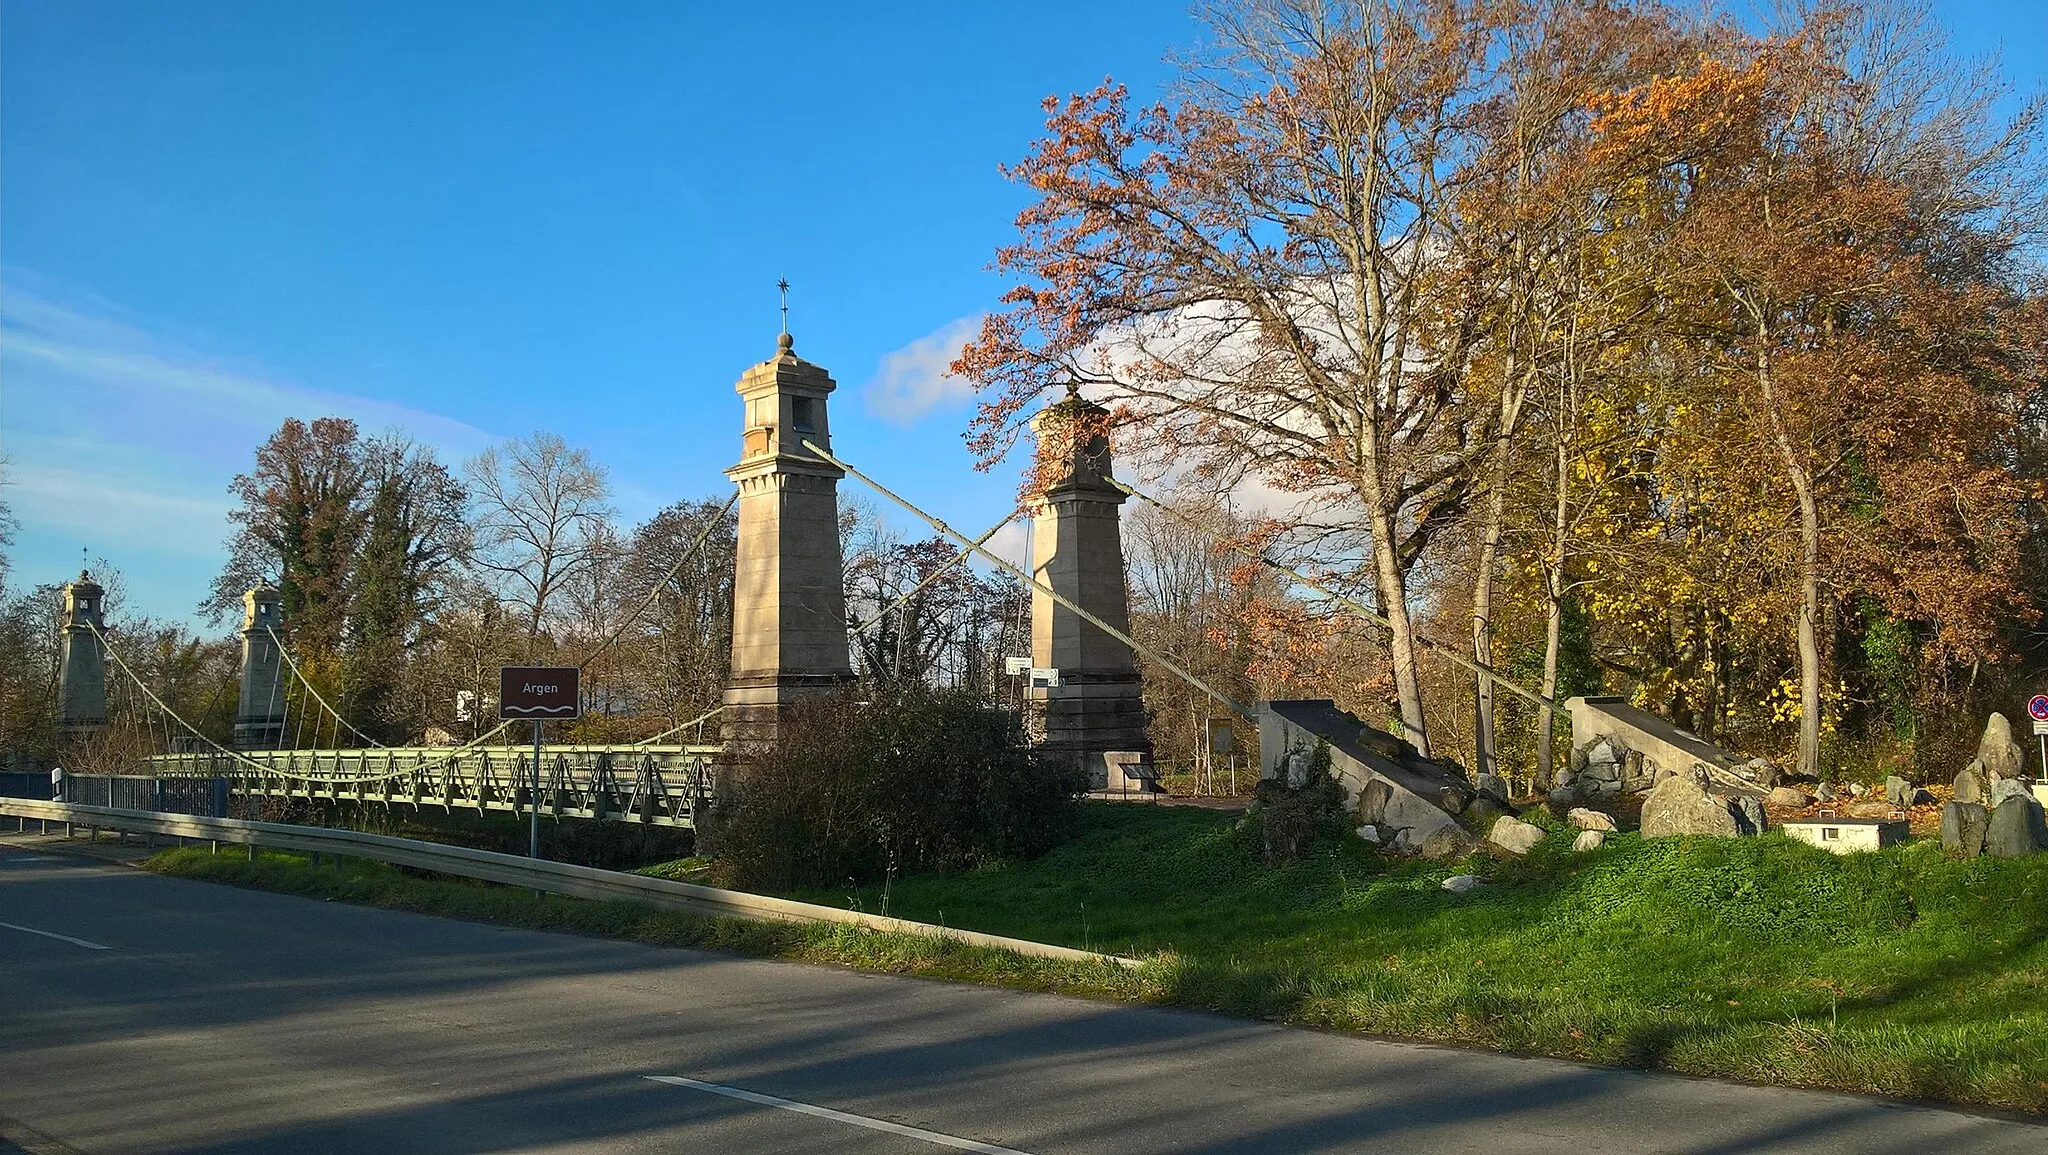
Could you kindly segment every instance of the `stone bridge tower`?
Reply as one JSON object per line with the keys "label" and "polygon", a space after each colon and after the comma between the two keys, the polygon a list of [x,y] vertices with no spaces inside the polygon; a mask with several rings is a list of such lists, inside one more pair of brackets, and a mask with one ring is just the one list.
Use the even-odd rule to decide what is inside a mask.
{"label": "stone bridge tower", "polygon": [[731,680],[725,694],[727,736],[737,746],[772,744],[786,706],[802,697],[829,691],[853,682],[847,628],[836,487],[844,472],[805,451],[804,439],[830,450],[827,399],[837,385],[826,370],[797,358],[789,333],[781,334],[777,356],[748,370],[735,386],[746,406],[742,461],[725,472],[739,487]]}
{"label": "stone bridge tower", "polygon": [[85,738],[103,729],[108,720],[104,648],[99,633],[104,627],[104,589],[82,570],[77,580],[63,586],[59,674],[58,721],[60,735],[67,740]]}
{"label": "stone bridge tower", "polygon": [[[1031,423],[1038,440],[1040,478],[1047,484],[1033,510],[1033,577],[1116,628],[1129,633],[1126,579],[1120,532],[1120,508],[1127,495],[1113,485],[1110,447],[1102,429],[1108,410],[1083,399],[1071,384],[1067,399],[1047,407]],[[1131,647],[1034,589],[1032,604],[1032,663],[1036,667],[1057,669],[1059,685],[1029,690],[1034,727],[1042,726],[1043,749],[1072,753],[1089,773],[1092,788],[1118,788],[1149,777],[1150,750],[1139,671]]]}
{"label": "stone bridge tower", "polygon": [[271,750],[282,746],[285,706],[281,656],[277,632],[281,627],[281,596],[276,589],[262,587],[245,592],[239,696],[232,739],[237,750]]}

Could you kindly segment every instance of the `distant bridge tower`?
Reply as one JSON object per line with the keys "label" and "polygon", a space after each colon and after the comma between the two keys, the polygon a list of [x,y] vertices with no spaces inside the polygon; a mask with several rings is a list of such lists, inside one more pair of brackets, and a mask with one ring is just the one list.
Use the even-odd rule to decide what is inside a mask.
{"label": "distant bridge tower", "polygon": [[[1070,384],[1068,398],[1048,407],[1031,421],[1038,440],[1040,478],[1047,483],[1033,510],[1033,576],[1105,622],[1128,634],[1129,618],[1119,515],[1126,495],[1107,480],[1113,476],[1110,447],[1101,427],[1108,410],[1083,399]],[[1073,753],[1088,771],[1093,788],[1118,788],[1149,775],[1150,751],[1139,671],[1130,647],[1034,588],[1032,602],[1032,664],[1058,670],[1058,686],[1030,689],[1035,728],[1042,726],[1044,750]]]}
{"label": "distant bridge tower", "polygon": [[727,735],[738,745],[772,744],[786,707],[801,698],[846,685],[853,680],[847,631],[836,488],[843,471],[810,455],[800,444],[807,439],[830,451],[826,401],[837,385],[826,370],[797,358],[789,333],[781,334],[777,356],[748,370],[735,386],[746,406],[742,460],[725,473],[739,486],[731,680],[725,694]]}
{"label": "distant bridge tower", "polygon": [[63,586],[59,677],[58,722],[60,735],[66,739],[88,738],[106,726],[108,719],[104,648],[99,633],[104,627],[104,589],[82,570],[78,579]]}
{"label": "distant bridge tower", "polygon": [[281,597],[278,591],[265,586],[245,592],[239,699],[233,733],[234,748],[241,750],[271,750],[282,746],[285,708],[281,653],[276,632],[281,626]]}

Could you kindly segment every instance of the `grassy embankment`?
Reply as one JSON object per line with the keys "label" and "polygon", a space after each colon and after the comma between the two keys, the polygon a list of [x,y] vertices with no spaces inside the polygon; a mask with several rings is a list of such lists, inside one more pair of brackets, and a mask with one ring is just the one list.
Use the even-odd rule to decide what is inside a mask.
{"label": "grassy embankment", "polygon": [[[1524,860],[1484,864],[1490,885],[1461,898],[1438,888],[1451,867],[1376,857],[1361,845],[1325,849],[1298,864],[1268,869],[1231,833],[1235,816],[1191,809],[1091,805],[1078,838],[1034,863],[947,876],[896,879],[888,900],[893,915],[1152,959],[1133,976],[841,929],[748,926],[408,877],[374,867],[313,871],[287,861],[250,864],[189,851],[157,857],[158,869],[449,915],[1091,995],[1164,1002],[1304,1024],[1738,1078],[1989,1104],[2048,1114],[2048,858],[1948,863],[1928,841],[1841,859],[1776,836],[1730,841],[1612,837],[1602,850],[1577,856],[1556,836]],[[794,896],[879,912],[880,889]]]}

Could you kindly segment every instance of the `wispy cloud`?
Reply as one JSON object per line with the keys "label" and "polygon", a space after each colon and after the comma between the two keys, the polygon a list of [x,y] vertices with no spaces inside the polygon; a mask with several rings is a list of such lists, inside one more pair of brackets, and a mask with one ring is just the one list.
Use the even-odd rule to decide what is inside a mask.
{"label": "wispy cloud", "polygon": [[7,459],[5,499],[22,522],[13,569],[25,580],[50,580],[72,567],[81,544],[127,568],[139,609],[182,617],[196,604],[230,534],[228,486],[234,474],[250,468],[255,447],[287,417],[343,416],[370,433],[399,427],[454,462],[497,439],[467,422],[400,403],[309,387],[259,365],[212,355],[107,302],[51,289],[38,277],[8,268],[0,304],[0,447]]}
{"label": "wispy cloud", "polygon": [[956,319],[933,332],[883,356],[865,392],[868,410],[880,418],[902,426],[912,426],[934,412],[964,406],[976,391],[972,382],[949,373],[950,365],[979,330],[982,318],[978,315]]}
{"label": "wispy cloud", "polygon": [[495,440],[490,434],[459,420],[393,402],[311,388],[254,369],[234,366],[166,341],[119,319],[89,314],[52,302],[10,284],[0,303],[0,357],[12,362],[10,376],[23,375],[31,385],[50,376],[93,389],[145,394],[156,401],[191,406],[212,405],[217,421],[271,428],[289,416],[339,415],[351,418],[370,431],[397,426],[430,443],[469,453]]}

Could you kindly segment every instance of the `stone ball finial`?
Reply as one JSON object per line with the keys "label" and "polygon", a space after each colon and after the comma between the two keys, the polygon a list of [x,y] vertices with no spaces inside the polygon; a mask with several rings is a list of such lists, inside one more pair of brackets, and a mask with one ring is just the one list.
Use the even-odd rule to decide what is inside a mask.
{"label": "stone ball finial", "polygon": [[793,355],[793,338],[791,334],[785,331],[778,336],[778,355]]}

